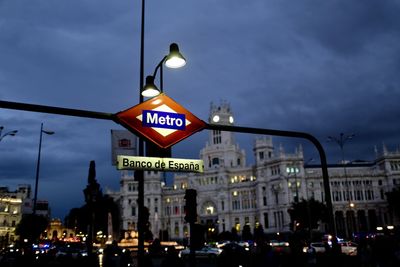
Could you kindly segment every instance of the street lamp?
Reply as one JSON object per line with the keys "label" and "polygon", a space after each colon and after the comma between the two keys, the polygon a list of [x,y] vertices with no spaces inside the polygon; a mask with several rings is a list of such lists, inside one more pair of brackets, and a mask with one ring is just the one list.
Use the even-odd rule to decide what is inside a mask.
{"label": "street lamp", "polygon": [[40,161],[41,152],[42,138],[42,134],[44,133],[48,135],[51,135],[55,133],[53,131],[49,131],[43,130],[43,123],[41,123],[40,137],[39,142],[38,156],[37,161],[36,171],[35,188],[34,198],[33,209],[33,215],[36,215],[36,206],[37,202],[38,186],[39,177]]}
{"label": "street lamp", "polygon": [[[170,44],[170,50],[169,54],[163,57],[156,67],[154,71],[152,76],[150,75],[146,77],[146,83],[141,91],[141,95],[145,97],[154,97],[158,95],[163,92],[163,67],[164,63],[168,68],[174,68],[172,69],[180,68],[186,65],[186,60],[183,56],[179,51],[179,46],[175,43]],[[160,69],[160,89],[158,89],[154,83],[157,73],[158,69]]]}
{"label": "street lamp", "polygon": [[[163,64],[170,68],[178,68],[183,67],[186,63],[186,61],[179,51],[179,46],[175,43],[170,44],[170,53],[162,58],[162,59],[157,65],[152,76],[146,76],[146,85],[143,85],[143,41],[144,23],[143,19],[144,15],[144,0],[143,0],[142,11],[142,29],[141,52],[141,84],[139,102],[142,103],[145,97],[154,97],[163,92]],[[138,183],[138,197],[137,201],[138,205],[138,266],[144,266],[144,228],[145,224],[144,189],[144,172],[141,170],[135,170],[135,177]],[[144,140],[139,137],[138,152],[138,156],[144,156],[145,153],[144,148]],[[158,69],[160,69],[160,90],[155,86],[154,82]]]}
{"label": "street lamp", "polygon": [[349,190],[349,186],[348,182],[347,175],[346,165],[344,157],[344,146],[346,142],[352,139],[355,135],[353,134],[345,135],[347,134],[341,133],[340,134],[338,138],[336,137],[328,136],[328,141],[332,141],[336,142],[339,146],[341,151],[342,162],[344,170],[345,180],[345,181],[347,188],[346,197],[349,202],[349,206],[352,207],[354,207],[354,203],[351,202],[350,194]]}
{"label": "street lamp", "polygon": [[16,130],[11,131],[7,132],[6,133],[2,135],[2,132],[4,128],[4,126],[0,126],[0,140],[1,142],[3,138],[7,136],[15,136],[18,131]]}

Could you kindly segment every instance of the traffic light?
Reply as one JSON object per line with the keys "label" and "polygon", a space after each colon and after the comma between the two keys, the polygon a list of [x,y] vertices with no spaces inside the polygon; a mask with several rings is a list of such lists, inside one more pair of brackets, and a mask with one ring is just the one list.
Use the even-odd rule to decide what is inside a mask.
{"label": "traffic light", "polygon": [[197,220],[197,201],[196,199],[197,195],[197,191],[193,189],[186,189],[184,199],[185,197],[186,202],[185,209],[185,214],[186,212],[185,218],[184,218],[186,222],[191,223],[195,223]]}

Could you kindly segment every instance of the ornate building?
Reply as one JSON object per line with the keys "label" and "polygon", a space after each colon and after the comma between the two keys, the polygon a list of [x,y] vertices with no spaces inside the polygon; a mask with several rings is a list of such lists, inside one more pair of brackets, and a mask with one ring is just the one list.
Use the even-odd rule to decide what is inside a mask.
{"label": "ornate building", "polygon": [[[285,153],[282,146],[275,148],[271,138],[266,136],[259,137],[254,141],[253,150],[255,161],[252,165],[247,165],[245,151],[235,142],[234,133],[215,130],[209,132],[209,140],[200,152],[200,157],[204,162],[204,173],[185,173],[175,175],[172,186],[165,186],[160,172],[145,171],[145,204],[149,209],[152,232],[157,237],[161,230],[167,231],[170,238],[179,239],[188,236],[188,224],[184,223],[185,189],[191,188],[197,190],[197,202],[198,222],[205,226],[209,234],[216,234],[236,228],[239,234],[245,225],[249,225],[253,230],[260,223],[267,233],[285,232],[290,230],[290,217],[288,211],[293,201],[313,198],[323,202],[324,196],[321,167],[317,165],[310,165],[305,162],[302,147],[298,147],[294,153]],[[333,165],[328,166],[336,229],[342,237],[358,231],[374,231],[378,225],[384,227],[396,223],[388,209],[385,193],[390,191],[400,183],[400,151],[390,152],[383,148],[383,152],[372,162],[363,162]],[[118,199],[122,209],[122,230],[135,230],[137,219],[137,183],[134,179],[133,172],[121,171],[121,192],[108,192],[114,199]],[[228,103],[222,103],[218,106],[211,104],[209,123],[227,125],[234,125],[234,117]]]}
{"label": "ornate building", "polygon": [[17,226],[21,219],[23,214],[30,210],[31,212],[31,200],[29,199],[31,190],[29,185],[18,185],[18,189],[15,191],[11,191],[6,187],[0,187],[0,249],[8,245],[6,244],[13,243],[16,239],[16,235],[15,231]]}

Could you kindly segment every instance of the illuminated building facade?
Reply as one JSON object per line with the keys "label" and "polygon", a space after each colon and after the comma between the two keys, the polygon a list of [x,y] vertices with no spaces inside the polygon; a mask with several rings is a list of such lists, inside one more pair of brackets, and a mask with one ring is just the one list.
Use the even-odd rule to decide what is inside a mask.
{"label": "illuminated building facade", "polygon": [[[206,226],[209,236],[236,228],[239,235],[246,224],[253,230],[257,225],[262,224],[265,233],[290,232],[290,217],[288,211],[294,201],[313,198],[323,202],[324,192],[321,167],[317,165],[310,165],[304,159],[303,150],[300,145],[293,153],[286,153],[282,146],[276,147],[269,136],[256,137],[253,148],[255,162],[251,165],[247,165],[245,151],[235,142],[234,133],[214,130],[209,132],[209,140],[200,152],[200,159],[204,160],[204,173],[182,173],[175,175],[172,186],[165,186],[160,172],[145,171],[145,205],[149,208],[152,231],[155,237],[159,236],[160,230],[164,230],[171,239],[182,239],[188,235],[188,224],[184,223],[185,190],[189,188],[197,190],[197,204],[198,222]],[[375,231],[378,226],[386,227],[398,223],[389,211],[385,194],[400,184],[400,151],[389,152],[384,146],[381,153],[376,152],[376,159],[371,162],[356,162],[345,164],[329,165],[328,168],[336,227],[339,235],[344,236],[360,231]],[[137,185],[132,172],[122,171],[120,192],[107,192],[121,203],[122,230],[135,230],[137,219]],[[229,105],[222,102],[219,106],[211,105],[209,123],[228,125],[234,125],[234,117]],[[324,231],[322,223],[319,230]]]}
{"label": "illuminated building facade", "polygon": [[24,212],[28,209],[31,202],[29,198],[31,192],[30,185],[19,185],[17,191],[9,191],[8,187],[0,187],[0,248],[6,247],[9,243],[13,243],[16,239],[16,232],[15,234],[16,227],[20,221]]}

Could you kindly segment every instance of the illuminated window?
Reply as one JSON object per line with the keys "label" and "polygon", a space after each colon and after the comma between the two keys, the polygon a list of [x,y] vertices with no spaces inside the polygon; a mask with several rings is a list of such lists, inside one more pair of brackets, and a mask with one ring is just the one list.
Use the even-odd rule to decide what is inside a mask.
{"label": "illuminated window", "polygon": [[240,232],[240,227],[239,218],[235,218],[235,228],[237,232]]}
{"label": "illuminated window", "polygon": [[208,215],[212,215],[214,212],[214,207],[212,206],[208,206],[206,209],[206,214]]}

